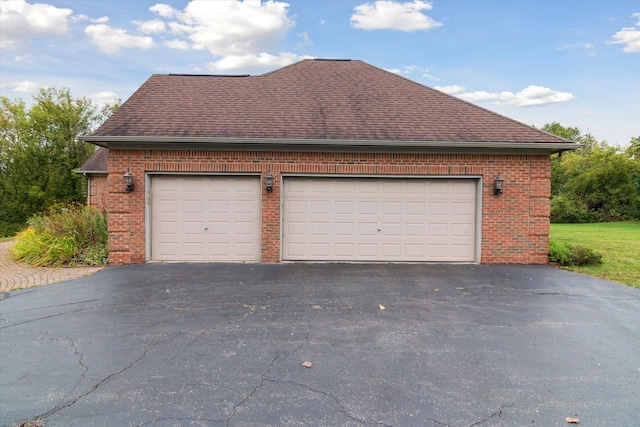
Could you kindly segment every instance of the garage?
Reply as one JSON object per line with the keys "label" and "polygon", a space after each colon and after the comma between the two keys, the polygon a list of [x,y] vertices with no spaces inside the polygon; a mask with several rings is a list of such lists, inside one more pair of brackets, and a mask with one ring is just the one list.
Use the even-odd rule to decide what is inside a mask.
{"label": "garage", "polygon": [[478,179],[434,178],[372,178],[286,177],[283,182],[282,259],[293,261],[382,261],[395,262],[418,261],[447,262],[476,262],[476,239],[477,225],[476,215]]}
{"label": "garage", "polygon": [[258,176],[218,176],[196,175],[190,176],[168,175],[151,175],[149,204],[151,235],[150,247],[151,251],[150,260],[157,261],[196,261],[200,262],[217,261],[237,262],[242,261],[256,262],[260,260],[261,215],[260,180]]}

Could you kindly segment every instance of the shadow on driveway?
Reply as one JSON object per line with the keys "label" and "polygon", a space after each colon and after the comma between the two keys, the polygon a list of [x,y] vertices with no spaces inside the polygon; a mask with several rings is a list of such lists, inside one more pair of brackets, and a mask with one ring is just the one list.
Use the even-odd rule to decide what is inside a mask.
{"label": "shadow on driveway", "polygon": [[[109,268],[86,278],[7,294],[0,304],[1,416],[2,426],[29,419],[43,419],[47,426],[125,425],[136,426],[299,426],[308,425],[331,426],[540,426],[567,425],[565,417],[578,417],[581,425],[640,425],[640,291],[617,284],[543,266],[296,264],[150,264]],[[312,361],[310,369],[300,365]]]}

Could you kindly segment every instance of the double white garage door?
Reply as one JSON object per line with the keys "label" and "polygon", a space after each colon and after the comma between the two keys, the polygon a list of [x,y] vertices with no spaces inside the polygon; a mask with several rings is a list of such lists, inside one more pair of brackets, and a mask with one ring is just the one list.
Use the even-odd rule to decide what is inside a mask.
{"label": "double white garage door", "polygon": [[[467,179],[285,177],[283,182],[281,254],[283,261],[417,261],[472,262],[476,260],[476,180]],[[151,235],[151,259],[167,261],[260,261],[261,245],[261,183],[259,177],[243,176],[185,176],[160,175],[151,177]]]}

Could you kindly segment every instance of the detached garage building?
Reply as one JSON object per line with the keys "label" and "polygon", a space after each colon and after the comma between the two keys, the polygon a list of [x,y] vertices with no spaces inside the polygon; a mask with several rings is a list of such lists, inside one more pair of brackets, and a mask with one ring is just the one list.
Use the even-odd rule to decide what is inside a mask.
{"label": "detached garage building", "polygon": [[[96,195],[95,200],[105,200],[109,219],[109,261],[115,265],[151,261],[250,262],[293,261],[547,263],[548,248],[551,153],[577,148],[572,143],[357,60],[306,60],[264,75],[252,76],[154,75],[94,133],[83,140],[105,147],[107,175],[106,195]],[[125,175],[132,181],[125,186]]]}

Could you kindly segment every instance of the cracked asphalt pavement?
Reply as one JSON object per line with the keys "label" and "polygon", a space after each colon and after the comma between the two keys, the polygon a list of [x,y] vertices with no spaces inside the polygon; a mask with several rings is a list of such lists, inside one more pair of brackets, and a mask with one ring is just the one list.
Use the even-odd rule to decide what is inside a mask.
{"label": "cracked asphalt pavement", "polygon": [[578,417],[581,425],[640,426],[640,290],[544,266],[345,264],[148,264],[108,268],[86,278],[0,294],[0,425],[7,426],[26,420],[43,420],[46,426],[438,426],[567,426],[566,417]]}

